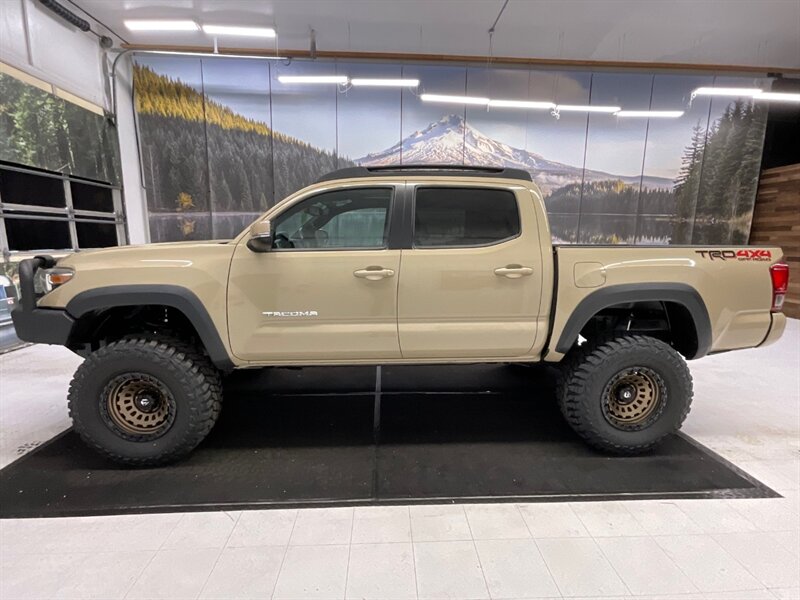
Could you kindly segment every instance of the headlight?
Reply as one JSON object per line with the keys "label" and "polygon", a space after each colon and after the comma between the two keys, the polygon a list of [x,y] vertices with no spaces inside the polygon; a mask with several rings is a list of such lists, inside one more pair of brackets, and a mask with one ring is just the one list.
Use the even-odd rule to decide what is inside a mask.
{"label": "headlight", "polygon": [[47,293],[71,280],[74,275],[74,271],[70,269],[62,267],[57,267],[49,269],[44,269],[43,289],[45,293]]}

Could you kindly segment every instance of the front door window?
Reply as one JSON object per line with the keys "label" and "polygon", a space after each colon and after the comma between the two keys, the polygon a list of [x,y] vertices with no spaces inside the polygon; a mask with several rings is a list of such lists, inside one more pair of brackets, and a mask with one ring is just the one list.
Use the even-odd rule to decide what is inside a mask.
{"label": "front door window", "polygon": [[328,192],[305,199],[278,216],[274,226],[274,246],[277,250],[378,249],[387,247],[389,216],[392,195],[392,188],[355,188]]}

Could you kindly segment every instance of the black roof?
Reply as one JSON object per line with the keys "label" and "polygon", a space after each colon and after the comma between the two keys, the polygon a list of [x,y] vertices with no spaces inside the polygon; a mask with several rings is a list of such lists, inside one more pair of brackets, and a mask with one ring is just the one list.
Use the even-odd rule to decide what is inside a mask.
{"label": "black roof", "polygon": [[318,179],[317,183],[334,180],[350,178],[364,178],[385,176],[395,174],[401,174],[407,176],[449,176],[454,175],[479,178],[484,177],[505,178],[532,181],[530,173],[521,169],[486,166],[444,165],[390,165],[388,166],[360,166],[341,169],[328,173]]}

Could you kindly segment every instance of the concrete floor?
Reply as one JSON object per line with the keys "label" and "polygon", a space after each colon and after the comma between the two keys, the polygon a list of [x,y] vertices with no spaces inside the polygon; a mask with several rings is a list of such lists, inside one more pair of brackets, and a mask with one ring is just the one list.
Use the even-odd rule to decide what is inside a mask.
{"label": "concrete floor", "polygon": [[[791,320],[784,338],[771,347],[708,357],[690,364],[695,382],[695,402],[683,430],[785,496],[774,499],[701,500],[335,508],[0,521],[0,598],[444,598],[544,598],[800,599],[800,321]],[[65,402],[69,378],[81,359],[60,348],[34,346],[0,356],[0,464],[4,466],[69,426]]]}

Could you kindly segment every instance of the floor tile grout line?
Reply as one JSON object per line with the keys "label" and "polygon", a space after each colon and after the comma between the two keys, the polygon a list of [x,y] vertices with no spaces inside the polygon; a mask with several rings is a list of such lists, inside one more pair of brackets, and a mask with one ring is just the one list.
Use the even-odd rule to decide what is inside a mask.
{"label": "floor tile grout line", "polygon": [[[738,503],[733,501],[730,505],[733,510],[744,518],[750,520],[747,516],[743,511],[738,508]],[[759,527],[757,523],[753,522],[754,525],[758,531],[763,531],[765,532],[770,531],[774,531],[769,529]],[[785,500],[788,498],[785,497],[781,498],[777,498],[763,499],[766,500],[774,500],[776,501]]]}
{"label": "floor tile grout line", "polygon": [[342,598],[345,599],[347,598],[347,591],[349,579],[349,574],[350,564],[352,552],[352,543],[355,520],[355,506],[351,510],[351,525],[350,534],[348,542],[348,554],[346,570],[345,583]]}
{"label": "floor tile grout line", "polygon": [[[592,537],[596,539],[642,537],[674,538],[680,537],[718,536],[753,534],[796,534],[800,532],[800,528],[757,528],[750,530],[723,531],[684,533],[642,533],[636,534],[554,535],[535,535],[520,537],[495,537],[475,538],[481,541],[497,541],[534,538],[539,539],[578,539]],[[46,551],[14,551],[7,549],[3,549],[4,555],[15,556],[53,554],[61,552],[60,550]],[[120,552],[116,549],[94,548],[69,551],[74,554],[103,554]],[[287,543],[265,543],[234,545],[227,544],[225,548],[270,547],[283,547]],[[414,540],[418,543],[440,543],[454,541],[470,541],[470,537],[448,539]],[[355,542],[352,545],[393,544],[407,543],[408,539],[399,541],[377,541]],[[313,543],[293,544],[293,547],[343,545],[341,541],[328,543]],[[216,545],[198,546],[198,548],[214,549]],[[134,551],[146,552],[154,549],[148,548],[142,548]],[[59,522],[65,519],[52,519]]]}
{"label": "floor tile grout line", "polygon": [[[751,525],[753,529],[730,532],[733,533],[745,533],[759,530],[758,527],[749,519],[731,506],[728,502],[735,502],[735,498],[727,501],[723,499],[724,504],[723,505],[731,508],[737,516],[747,523]],[[711,535],[719,532],[713,532],[706,529],[703,523],[699,523],[689,514],[682,508],[681,504],[676,503],[675,505],[690,521],[699,526],[702,533]],[[676,534],[679,535],[690,535],[688,534]]]}
{"label": "floor tile grout line", "polygon": [[295,509],[295,516],[292,525],[284,550],[283,554],[270,597],[271,600],[274,600],[275,595],[280,578],[290,546],[290,542],[294,531],[295,526],[299,516],[299,509]]}
{"label": "floor tile grout line", "polygon": [[[800,561],[800,543],[797,548],[793,547],[787,545],[782,542],[778,542],[778,545],[788,552]],[[774,533],[788,533],[786,532],[749,532],[752,533],[764,533],[775,539]],[[798,537],[800,537],[800,533],[796,532],[788,532],[793,534]],[[719,534],[722,535],[730,535],[728,534]]]}
{"label": "floor tile grout line", "polygon": [[[649,529],[645,525],[636,515],[626,503],[621,503],[622,508],[627,515],[638,525],[647,536],[651,536],[653,535]],[[653,502],[659,503],[662,501],[657,500]]]}
{"label": "floor tile grout line", "polygon": [[[678,595],[699,594],[703,593],[694,581],[666,551],[658,544],[653,535],[648,533],[646,536],[625,536],[626,540],[632,537],[636,537],[640,539],[649,539],[664,555],[684,576],[691,586],[695,588],[695,591],[689,592],[672,593],[671,595]],[[634,594],[624,579],[619,574],[611,561],[610,557],[606,553],[602,546],[593,538],[601,553],[623,582],[631,593],[638,598],[642,594],[638,595]],[[618,539],[624,536],[618,536],[613,538],[606,537],[602,539]],[[644,596],[657,596],[660,594],[644,594]],[[681,537],[685,537],[686,534],[681,534]]]}
{"label": "floor tile grout line", "polygon": [[[539,539],[577,539],[581,538],[592,537],[586,526],[574,509],[571,502],[555,503],[559,506],[565,506],[569,512],[578,522],[586,533],[586,535],[543,535],[537,536],[531,531],[525,518],[525,514],[522,509],[522,504],[516,502],[516,504],[521,515],[532,538]],[[531,506],[544,505],[553,505],[553,503],[545,503],[527,502],[523,504]]]}
{"label": "floor tile grout line", "polygon": [[409,522],[409,532],[410,542],[412,554],[412,562],[414,579],[415,589],[416,598],[419,599],[419,589],[417,573],[417,569],[415,549],[415,543],[413,539],[413,529],[411,517],[411,505],[406,506]]}
{"label": "floor tile grout line", "polygon": [[533,534],[523,513],[520,504],[515,503],[518,512],[523,520],[523,522],[528,530],[535,547],[552,581],[556,588],[560,597],[564,599],[564,595],[556,579],[553,574],[549,564],[547,562],[536,539]]}
{"label": "floor tile grout line", "polygon": [[696,589],[698,593],[702,594],[703,593],[695,582],[676,560],[673,559],[670,555],[658,542],[655,538],[655,536],[650,536],[650,538],[653,542],[661,551],[676,567]]}
{"label": "floor tile grout line", "polygon": [[473,547],[475,551],[484,584],[487,594],[487,598],[492,598],[492,596],[485,573],[483,568],[482,563],[476,541],[474,536],[466,509],[466,505],[462,505],[462,509],[468,528],[470,532],[471,540]]}
{"label": "floor tile grout line", "polygon": [[[747,572],[758,582],[766,589],[770,589],[769,588],[768,584],[764,581],[741,561],[735,556],[731,553],[716,539],[715,535],[724,535],[721,534],[708,535],[717,545]],[[762,532],[767,534],[770,532]]]}
{"label": "floor tile grout line", "polygon": [[[583,520],[581,519],[578,513],[578,518],[582,521],[594,545],[598,550],[611,568],[612,570],[628,591],[628,595],[634,596],[627,582],[622,577],[603,551],[595,536]],[[627,508],[623,502],[620,502],[624,510],[642,529],[645,533],[647,537],[652,537],[635,517],[632,512]],[[641,536],[623,536],[626,537],[643,537]]]}
{"label": "floor tile grout line", "polygon": [[594,535],[587,524],[587,523],[581,516],[579,512],[574,510],[574,508],[571,503],[568,502],[568,504],[573,511],[577,518],[584,528],[587,533],[588,537],[594,539]]}
{"label": "floor tile grout line", "polygon": [[[762,589],[768,589],[765,583],[763,582],[743,564],[726,550],[711,534],[677,534],[669,536],[651,536],[668,557],[669,553],[658,542],[658,537],[706,537],[711,539],[714,544],[726,555],[730,558],[737,564],[743,568],[754,580],[760,584]],[[727,590],[731,593],[740,592],[747,592],[752,591],[757,588],[747,588],[749,589],[731,590]],[[692,583],[697,587],[697,583],[696,585],[692,579]],[[700,593],[709,593],[701,591]]]}
{"label": "floor tile grout line", "polygon": [[176,520],[176,522],[164,538],[158,548],[153,553],[150,559],[138,574],[132,583],[128,587],[122,597],[123,600],[128,598],[131,592],[149,566],[150,566],[157,555],[161,550],[166,542],[179,525],[183,520],[187,513],[181,513],[180,518]]}
{"label": "floor tile grout line", "polygon": [[[242,515],[242,511],[239,511],[231,529],[221,547],[217,556],[195,599],[199,599],[207,586],[214,571],[223,553],[227,547],[227,545]],[[224,513],[229,516],[228,510]]]}
{"label": "floor tile grout line", "polygon": [[[689,534],[685,533],[657,534],[651,536],[657,538],[691,537],[721,535],[734,535],[760,533],[768,534],[783,533],[800,533],[800,528],[795,529],[760,529],[744,531],[706,533],[702,532]],[[599,537],[640,537],[642,536],[596,536]]]}

